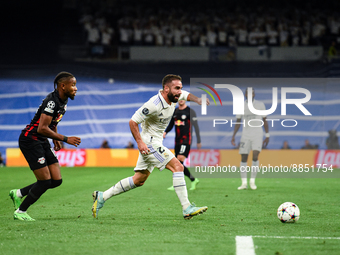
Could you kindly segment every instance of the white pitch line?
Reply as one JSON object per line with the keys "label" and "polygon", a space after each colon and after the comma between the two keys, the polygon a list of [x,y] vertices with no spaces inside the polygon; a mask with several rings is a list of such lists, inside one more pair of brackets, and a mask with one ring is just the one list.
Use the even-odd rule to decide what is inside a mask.
{"label": "white pitch line", "polygon": [[251,236],[254,238],[267,238],[284,239],[325,239],[340,240],[340,237],[309,237],[293,236]]}
{"label": "white pitch line", "polygon": [[236,243],[236,255],[256,255],[253,241],[252,236],[237,236],[235,237]]}

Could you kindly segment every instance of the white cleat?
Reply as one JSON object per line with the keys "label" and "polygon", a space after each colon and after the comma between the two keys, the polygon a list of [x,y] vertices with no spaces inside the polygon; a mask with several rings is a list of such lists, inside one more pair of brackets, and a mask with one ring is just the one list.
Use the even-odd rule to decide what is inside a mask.
{"label": "white cleat", "polygon": [[247,184],[242,184],[239,188],[238,186],[238,190],[243,190],[247,189]]}
{"label": "white cleat", "polygon": [[251,189],[254,190],[258,189],[257,188],[257,187],[254,182],[250,182],[249,184]]}

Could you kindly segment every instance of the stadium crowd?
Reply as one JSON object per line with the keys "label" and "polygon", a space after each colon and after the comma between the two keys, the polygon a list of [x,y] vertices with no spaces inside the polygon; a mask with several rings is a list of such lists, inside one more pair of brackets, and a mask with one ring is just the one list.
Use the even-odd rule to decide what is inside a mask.
{"label": "stadium crowd", "polygon": [[259,46],[263,45],[274,46],[292,46],[329,45],[333,42],[340,44],[340,13],[321,4],[317,10],[311,5],[306,4],[302,9],[293,5],[289,7],[269,7],[265,5],[249,6],[244,4],[237,4],[231,8],[227,7],[204,9],[194,6],[170,8],[157,5],[149,7],[138,4],[130,5],[94,6],[88,6],[82,9],[80,22],[87,33],[88,43],[94,43],[128,45],[184,46],[227,46],[231,47],[242,46]]}

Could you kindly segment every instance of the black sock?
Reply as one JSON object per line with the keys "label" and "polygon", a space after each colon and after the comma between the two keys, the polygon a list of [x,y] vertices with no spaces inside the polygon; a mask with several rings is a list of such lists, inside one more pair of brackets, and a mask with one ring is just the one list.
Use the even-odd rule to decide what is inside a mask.
{"label": "black sock", "polygon": [[186,166],[184,165],[182,161],[180,161],[182,164],[184,168],[184,175],[188,177],[192,182],[193,180],[194,182],[195,178],[190,172]]}
{"label": "black sock", "polygon": [[51,185],[51,179],[47,180],[42,181],[38,180],[29,191],[26,197],[23,201],[19,208],[19,210],[23,211],[27,211],[30,205],[34,204],[40,197]]}
{"label": "black sock", "polygon": [[21,189],[20,190],[20,191],[22,195],[22,197],[26,197],[24,196],[28,195],[29,191],[36,183],[34,183],[32,184],[27,186]]}

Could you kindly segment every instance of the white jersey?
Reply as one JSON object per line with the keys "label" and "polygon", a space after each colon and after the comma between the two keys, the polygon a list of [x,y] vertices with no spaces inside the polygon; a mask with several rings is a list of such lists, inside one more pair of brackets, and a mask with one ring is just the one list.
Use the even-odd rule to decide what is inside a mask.
{"label": "white jersey", "polygon": [[[265,115],[256,115],[252,113],[249,109],[247,100],[245,100],[244,105],[244,115],[236,115],[237,120],[238,119],[244,117],[241,121],[241,126],[243,126],[242,137],[245,138],[252,138],[258,136],[262,138],[263,136],[263,121],[262,119],[267,116]],[[253,100],[253,105],[256,110],[266,110],[265,106],[263,102],[257,100]],[[243,124],[244,121],[244,126]]]}
{"label": "white jersey", "polygon": [[[177,103],[172,103],[169,105],[165,100],[161,94],[162,90],[160,90],[158,94],[152,97],[141,107],[134,114],[131,119],[138,124],[141,124],[142,129],[141,136],[144,143],[148,144],[154,142],[163,142],[163,133],[167,127],[173,115]],[[183,90],[179,100],[187,100],[189,92]]]}

